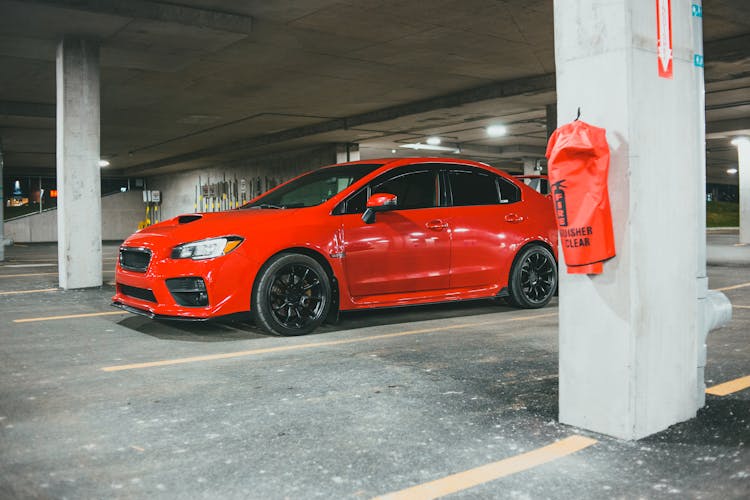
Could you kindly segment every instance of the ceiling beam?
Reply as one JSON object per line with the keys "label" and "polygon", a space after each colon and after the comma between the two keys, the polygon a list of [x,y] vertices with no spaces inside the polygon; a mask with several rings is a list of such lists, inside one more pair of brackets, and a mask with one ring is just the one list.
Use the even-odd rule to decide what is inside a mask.
{"label": "ceiling beam", "polygon": [[723,136],[734,133],[745,133],[750,130],[750,117],[742,117],[744,118],[731,119],[708,122],[706,124],[706,134],[707,138],[714,138],[710,135],[717,135]]}
{"label": "ceiling beam", "polygon": [[218,10],[203,8],[199,8],[167,2],[140,0],[25,0],[24,3],[34,3],[95,13],[114,15],[123,17],[144,19],[204,28],[234,33],[249,34],[252,30],[252,16]]}
{"label": "ceiling beam", "polygon": [[339,118],[233,142],[123,168],[130,175],[139,175],[161,167],[181,163],[234,151],[268,145],[339,130],[345,130],[368,124],[388,121],[407,116],[448,108],[454,108],[467,104],[506,97],[537,94],[555,91],[555,74],[545,74],[537,76],[499,82],[484,86],[364,113],[344,118]]}
{"label": "ceiling beam", "polygon": [[750,58],[750,34],[744,34],[738,36],[716,40],[708,41],[704,43],[704,48],[705,60],[707,64],[713,62],[721,62],[730,63],[742,61]]}

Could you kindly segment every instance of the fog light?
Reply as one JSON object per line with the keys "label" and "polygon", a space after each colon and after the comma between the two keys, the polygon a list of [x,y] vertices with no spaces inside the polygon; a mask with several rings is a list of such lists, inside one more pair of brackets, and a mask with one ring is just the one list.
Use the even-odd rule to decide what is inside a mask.
{"label": "fog light", "polygon": [[203,279],[198,277],[188,277],[186,278],[172,278],[166,280],[166,285],[175,301],[178,305],[189,307],[203,307],[209,305],[208,296],[205,283]]}

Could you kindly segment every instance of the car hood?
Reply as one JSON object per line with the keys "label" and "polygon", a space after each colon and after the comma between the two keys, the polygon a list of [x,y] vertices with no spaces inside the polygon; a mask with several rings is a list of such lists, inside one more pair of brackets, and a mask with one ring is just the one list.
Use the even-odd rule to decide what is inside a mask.
{"label": "car hood", "polygon": [[174,245],[208,238],[234,235],[245,236],[249,234],[263,234],[265,229],[272,230],[294,215],[299,209],[244,209],[223,212],[184,214],[142,229],[135,233],[125,240],[124,245],[151,248]]}

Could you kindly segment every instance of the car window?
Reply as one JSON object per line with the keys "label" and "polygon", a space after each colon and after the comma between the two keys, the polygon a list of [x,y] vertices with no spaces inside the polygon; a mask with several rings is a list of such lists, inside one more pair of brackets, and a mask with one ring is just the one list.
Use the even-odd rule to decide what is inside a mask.
{"label": "car window", "polygon": [[462,169],[449,170],[448,177],[451,189],[453,206],[466,206],[489,205],[513,203],[520,200],[520,190],[510,181],[492,173],[478,169]]}
{"label": "car window", "polygon": [[374,182],[371,188],[371,193],[389,193],[397,196],[397,209],[413,209],[433,207],[437,205],[437,170],[412,170],[399,172],[385,180],[381,182]]}
{"label": "car window", "polygon": [[432,168],[420,168],[416,166],[407,166],[398,168],[386,173],[372,181],[369,185],[363,188],[343,202],[334,210],[333,214],[347,214],[364,213],[368,197],[375,193],[387,193],[397,195],[397,210],[437,207],[439,186],[438,175],[438,169]]}
{"label": "car window", "polygon": [[348,187],[355,182],[381,166],[381,164],[352,164],[323,168],[312,172],[258,198],[251,203],[242,206],[243,209],[254,208],[294,208],[307,207],[321,204]]}
{"label": "car window", "polygon": [[507,203],[513,203],[521,201],[521,192],[519,187],[509,180],[499,176],[497,178],[498,185],[500,192],[500,203],[506,204]]}

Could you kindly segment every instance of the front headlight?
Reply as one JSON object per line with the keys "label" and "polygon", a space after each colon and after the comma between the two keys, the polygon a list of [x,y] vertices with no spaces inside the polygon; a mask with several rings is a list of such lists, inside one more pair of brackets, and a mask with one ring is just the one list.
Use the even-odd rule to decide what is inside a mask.
{"label": "front headlight", "polygon": [[171,254],[171,258],[176,259],[183,259],[190,258],[194,260],[199,260],[213,258],[228,254],[236,248],[242,243],[243,239],[237,236],[226,236],[228,237],[214,238],[187,243],[174,247]]}

